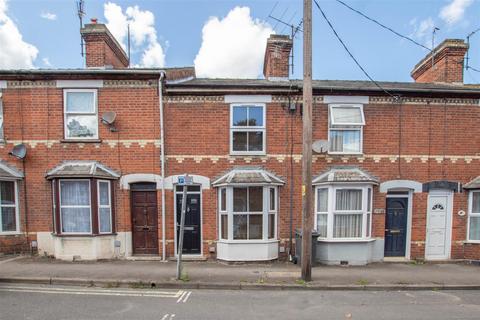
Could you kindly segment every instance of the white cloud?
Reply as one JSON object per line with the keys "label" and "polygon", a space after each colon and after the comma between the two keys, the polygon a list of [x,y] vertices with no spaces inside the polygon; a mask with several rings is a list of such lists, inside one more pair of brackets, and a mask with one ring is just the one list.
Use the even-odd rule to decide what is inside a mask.
{"label": "white cloud", "polygon": [[432,44],[432,33],[435,27],[435,21],[430,17],[426,18],[426,19],[419,21],[415,18],[411,20],[409,24],[413,27],[413,31],[410,36],[418,41],[428,48],[431,48]]}
{"label": "white cloud", "polygon": [[24,41],[22,35],[17,26],[7,14],[8,11],[7,0],[0,0],[0,69],[17,68],[32,68],[34,67],[33,63],[38,55],[38,49],[34,46]]}
{"label": "white cloud", "polygon": [[211,17],[205,24],[202,31],[202,43],[194,62],[198,77],[223,78],[257,78],[261,73],[266,45],[266,41],[270,34],[274,33],[273,29],[267,24],[257,19],[253,19],[250,14],[250,8],[246,7],[235,7],[221,20],[217,17]]}
{"label": "white cloud", "polygon": [[45,65],[43,66],[49,67],[53,66],[52,65],[50,62],[48,57],[44,57],[43,59],[42,57],[42,63]]}
{"label": "white cloud", "polygon": [[52,20],[52,21],[57,19],[57,15],[53,13],[45,11],[43,11],[40,16],[42,16],[40,17],[48,20]]}
{"label": "white cloud", "polygon": [[157,33],[155,27],[155,16],[151,11],[145,10],[141,10],[138,6],[128,7],[124,12],[119,5],[109,2],[104,5],[104,15],[107,21],[107,26],[116,39],[117,39],[125,50],[126,46],[128,31],[128,25],[130,26],[131,42],[131,49],[134,51],[143,51],[139,66],[144,67],[163,67],[165,64],[165,52],[158,40]]}
{"label": "white cloud", "polygon": [[452,2],[441,9],[439,16],[444,22],[451,26],[455,24],[461,20],[464,16],[466,10],[473,2],[473,0],[452,0]]}

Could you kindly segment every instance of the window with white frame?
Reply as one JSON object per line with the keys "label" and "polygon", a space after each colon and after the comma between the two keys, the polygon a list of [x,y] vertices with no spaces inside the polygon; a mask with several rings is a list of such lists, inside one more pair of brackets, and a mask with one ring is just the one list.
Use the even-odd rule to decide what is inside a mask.
{"label": "window with white frame", "polygon": [[253,105],[242,105],[232,104],[231,109],[230,144],[230,152],[233,154],[261,154],[265,153],[266,130],[265,121],[265,104]]}
{"label": "window with white frame", "polygon": [[261,240],[276,239],[277,210],[278,206],[277,191],[277,187],[255,186],[248,186],[244,187],[223,187],[219,189],[219,213],[220,231],[219,238],[223,240]]}
{"label": "window with white frame", "polygon": [[65,139],[79,140],[92,139],[98,139],[97,90],[91,89],[66,89],[64,92],[64,131]]}
{"label": "window with white frame", "polygon": [[0,218],[0,234],[5,233],[15,233],[19,232],[19,214],[18,210],[17,189],[17,183],[14,181],[0,181],[0,207],[1,211]]}
{"label": "window with white frame", "polygon": [[335,154],[348,154],[363,153],[363,127],[365,124],[365,120],[362,105],[357,105],[333,104],[329,106],[329,152]]}
{"label": "window with white frame", "polygon": [[0,89],[0,141],[3,141],[4,139],[4,118],[3,113],[4,115],[3,108],[3,104],[2,97],[3,99],[3,94]]}
{"label": "window with white frame", "polygon": [[[86,179],[62,179],[53,181],[54,213],[54,223],[60,222],[60,226],[55,226],[58,234],[111,234],[113,231],[112,206],[112,195],[111,182],[108,180]],[[56,204],[58,202],[58,209]]]}
{"label": "window with white frame", "polygon": [[469,202],[469,213],[468,240],[473,241],[480,241],[480,190],[470,191]]}
{"label": "window with white frame", "polygon": [[337,186],[331,186],[320,186],[316,188],[316,197],[315,206],[316,218],[315,225],[320,238],[331,239],[365,239],[371,237],[371,230],[372,190],[370,186]]}

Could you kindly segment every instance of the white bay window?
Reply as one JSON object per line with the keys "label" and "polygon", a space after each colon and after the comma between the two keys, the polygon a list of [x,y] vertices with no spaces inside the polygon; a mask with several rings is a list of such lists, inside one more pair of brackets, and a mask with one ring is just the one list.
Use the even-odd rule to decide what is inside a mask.
{"label": "white bay window", "polygon": [[219,189],[219,199],[220,231],[219,238],[226,240],[261,240],[276,239],[277,209],[277,191],[276,187],[259,186],[243,186],[241,187],[224,187]]}
{"label": "white bay window", "polygon": [[366,185],[362,186],[344,184],[346,185],[335,185],[319,186],[316,188],[315,211],[316,213],[315,226],[320,238],[329,239],[366,239],[370,237],[371,223],[371,202],[372,192],[371,186]]}
{"label": "white bay window", "polygon": [[468,240],[474,242],[480,242],[480,190],[476,190],[474,191],[470,191],[469,198],[469,210],[468,231]]}
{"label": "white bay window", "polygon": [[0,181],[0,234],[18,233],[20,230],[19,214],[18,205],[18,199],[17,185],[16,181]]}

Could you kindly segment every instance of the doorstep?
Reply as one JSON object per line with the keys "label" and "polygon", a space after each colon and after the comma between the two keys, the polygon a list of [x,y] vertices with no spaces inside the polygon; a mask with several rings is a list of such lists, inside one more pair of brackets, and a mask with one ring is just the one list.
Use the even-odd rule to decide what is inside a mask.
{"label": "doorstep", "polygon": [[384,257],[383,260],[383,262],[388,263],[408,263],[413,261],[405,257]]}
{"label": "doorstep", "polygon": [[133,255],[135,256],[131,256],[125,257],[125,260],[132,261],[163,261],[162,257],[157,255]]}
{"label": "doorstep", "polygon": [[[207,261],[207,257],[203,256],[196,256],[186,255],[182,255],[182,261]],[[177,261],[177,257],[169,257],[168,260],[171,261]]]}

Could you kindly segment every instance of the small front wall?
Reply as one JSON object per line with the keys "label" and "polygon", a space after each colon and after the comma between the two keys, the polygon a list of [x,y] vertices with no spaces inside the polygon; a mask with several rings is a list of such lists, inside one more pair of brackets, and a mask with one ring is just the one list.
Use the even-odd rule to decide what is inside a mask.
{"label": "small front wall", "polygon": [[94,237],[58,237],[46,232],[41,232],[37,234],[39,253],[42,255],[53,256],[58,259],[71,261],[74,260],[88,260],[111,259],[131,256],[131,232],[122,232],[115,235],[110,235]]}
{"label": "small front wall", "polygon": [[320,240],[316,243],[316,254],[315,261],[322,264],[335,265],[343,264],[354,265],[364,265],[373,262],[377,262],[383,260],[384,244],[384,239],[373,239],[375,240],[351,242],[328,242]]}
{"label": "small front wall", "polygon": [[222,242],[217,242],[217,258],[221,260],[230,261],[268,261],[273,260],[278,258],[278,241],[268,241],[270,242],[246,243]]}

